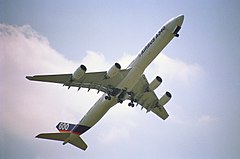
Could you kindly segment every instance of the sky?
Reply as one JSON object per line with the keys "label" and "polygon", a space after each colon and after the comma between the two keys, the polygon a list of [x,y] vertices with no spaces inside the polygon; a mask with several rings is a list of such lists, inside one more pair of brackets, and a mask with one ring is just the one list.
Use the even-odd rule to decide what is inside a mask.
{"label": "sky", "polygon": [[[154,158],[186,159],[199,158],[237,159],[240,155],[240,116],[240,55],[239,51],[240,37],[240,2],[236,0],[225,1],[221,0],[181,1],[159,1],[155,0],[143,1],[91,1],[60,1],[54,0],[50,1],[26,0],[19,1],[9,0],[0,0],[0,72],[1,76],[0,99],[0,159],[14,159],[87,158]],[[159,74],[164,81],[155,92],[159,97],[167,91],[171,92],[173,97],[165,107],[170,115],[168,119],[164,121],[152,113],[147,113],[139,107],[131,108],[127,106],[128,102],[114,106],[107,113],[98,123],[87,132],[81,136],[88,145],[88,149],[83,151],[68,144],[63,146],[60,142],[36,139],[37,134],[45,132],[57,132],[55,126],[61,121],[73,123],[77,123],[98,99],[102,95],[95,90],[81,89],[78,93],[76,88],[68,89],[57,84],[34,82],[28,81],[24,76],[38,74],[73,73],[80,64],[84,64],[89,72],[108,70],[115,62],[119,62],[124,69],[130,63],[166,21],[180,14],[186,15],[184,21],[179,38],[174,38],[169,44],[144,72],[150,82]]]}

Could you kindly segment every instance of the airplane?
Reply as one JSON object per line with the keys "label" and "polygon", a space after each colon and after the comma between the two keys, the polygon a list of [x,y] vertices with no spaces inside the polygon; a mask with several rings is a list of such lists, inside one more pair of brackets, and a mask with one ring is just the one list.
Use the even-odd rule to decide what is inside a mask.
{"label": "airplane", "polygon": [[68,88],[73,87],[81,88],[96,89],[99,93],[100,91],[104,93],[93,106],[77,124],[73,124],[61,122],[56,126],[59,132],[55,133],[42,133],[36,136],[36,138],[40,138],[61,141],[65,144],[69,143],[83,150],[87,149],[87,145],[80,136],[96,124],[105,114],[109,109],[118,103],[123,103],[123,101],[128,100],[129,101],[128,106],[133,107],[139,105],[146,109],[146,112],[152,112],[164,120],[168,118],[168,114],[164,107],[165,104],[168,103],[172,96],[170,92],[167,91],[161,98],[158,98],[154,91],[162,82],[162,78],[158,76],[149,83],[147,79],[143,73],[147,67],[166,46],[174,37],[179,37],[178,33],[180,30],[184,19],[184,15],[180,15],[173,18],[166,22],[163,26],[154,36],[140,52],[137,56],[126,69],[121,69],[121,65],[119,63],[115,63],[108,71],[98,72],[86,72],[87,70],[86,66],[81,65],[72,73],[68,74],[42,75],[26,76],[27,79],[33,81],[50,82],[62,84]]}

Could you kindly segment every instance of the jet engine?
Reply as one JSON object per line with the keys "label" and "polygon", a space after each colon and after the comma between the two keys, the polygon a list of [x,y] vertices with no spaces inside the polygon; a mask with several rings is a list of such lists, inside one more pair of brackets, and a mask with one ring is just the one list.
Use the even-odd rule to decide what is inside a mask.
{"label": "jet engine", "polygon": [[121,68],[120,64],[118,63],[116,63],[107,71],[106,78],[111,78],[117,75]]}
{"label": "jet engine", "polygon": [[171,99],[172,95],[168,92],[166,92],[159,100],[159,102],[158,100],[159,105],[163,106]]}
{"label": "jet engine", "polygon": [[85,73],[87,69],[84,65],[80,65],[72,75],[72,80],[79,80],[82,76],[83,78],[83,76]]}
{"label": "jet engine", "polygon": [[157,76],[149,85],[147,88],[147,91],[154,91],[162,82],[162,81],[161,77]]}

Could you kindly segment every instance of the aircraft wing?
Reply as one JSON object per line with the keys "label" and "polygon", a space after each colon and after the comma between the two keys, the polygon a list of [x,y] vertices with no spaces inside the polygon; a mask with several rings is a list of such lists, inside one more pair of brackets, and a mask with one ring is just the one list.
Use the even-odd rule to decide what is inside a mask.
{"label": "aircraft wing", "polygon": [[66,74],[46,75],[41,75],[27,76],[26,78],[33,81],[49,82],[63,84],[64,86],[73,87],[83,88],[94,89],[101,91],[108,94],[113,95],[117,94],[119,90],[116,87],[125,76],[126,76],[130,69],[122,69],[124,70],[120,70],[118,74],[111,78],[106,78],[107,71],[99,72],[94,72],[86,73],[78,80],[71,80],[72,74]]}
{"label": "aircraft wing", "polygon": [[[72,74],[67,74],[45,75],[41,75],[27,76],[26,78],[33,81],[50,82],[54,83],[63,84],[64,86],[73,87],[83,88],[94,89],[114,96],[118,94],[120,90],[116,88],[117,86],[127,74],[130,70],[131,69],[124,69],[119,71],[119,73],[115,76],[111,78],[106,78],[107,71],[99,72],[95,72],[85,73],[79,80],[75,80],[71,81]],[[164,120],[169,116],[162,104],[159,104],[159,100],[154,91],[146,91],[146,89],[149,85],[149,83],[146,78],[144,74],[142,76],[138,82],[135,86],[132,91],[134,95],[134,98],[137,102],[139,104],[144,108],[148,111],[147,112],[151,111]]]}
{"label": "aircraft wing", "polygon": [[146,78],[145,75],[142,75],[142,76],[134,88],[133,87],[134,100],[136,100],[137,104],[139,104],[144,108],[148,111],[147,112],[151,111],[164,120],[169,116],[167,112],[163,106],[159,102],[159,100],[157,96],[154,91],[146,91],[146,89],[149,85],[149,83]]}

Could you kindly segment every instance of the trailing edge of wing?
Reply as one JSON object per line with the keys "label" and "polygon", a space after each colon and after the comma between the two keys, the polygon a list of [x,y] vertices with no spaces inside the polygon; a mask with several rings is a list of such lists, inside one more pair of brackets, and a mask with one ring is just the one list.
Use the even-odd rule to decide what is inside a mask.
{"label": "trailing edge of wing", "polygon": [[142,76],[138,82],[133,89],[133,92],[135,96],[134,98],[135,98],[138,104],[139,104],[147,110],[147,112],[151,111],[164,120],[167,118],[168,118],[169,114],[167,112],[164,107],[158,104],[159,99],[158,98],[154,91],[146,91],[146,87],[147,89],[149,85],[149,83],[146,78],[145,75],[142,75]]}
{"label": "trailing edge of wing", "polygon": [[71,74],[60,74],[56,75],[38,75],[30,76],[26,76],[27,79],[33,81],[49,82],[57,83],[62,84],[63,84],[69,80],[71,76]]}
{"label": "trailing edge of wing", "polygon": [[27,79],[33,81],[49,82],[62,84],[69,87],[75,87],[82,88],[95,89],[99,91],[106,93],[110,94],[109,93],[113,92],[113,87],[114,89],[127,74],[129,71],[129,69],[122,69],[124,70],[120,70],[119,74],[111,78],[106,78],[106,71],[100,72],[95,72],[85,73],[83,77],[80,78],[82,79],[76,80],[71,80],[72,74],[66,74],[46,75],[42,75],[26,76]]}
{"label": "trailing edge of wing", "polygon": [[153,112],[158,116],[162,118],[163,120],[167,119],[169,115],[163,106],[159,106],[161,107],[156,107],[150,110]]}

